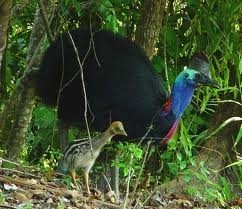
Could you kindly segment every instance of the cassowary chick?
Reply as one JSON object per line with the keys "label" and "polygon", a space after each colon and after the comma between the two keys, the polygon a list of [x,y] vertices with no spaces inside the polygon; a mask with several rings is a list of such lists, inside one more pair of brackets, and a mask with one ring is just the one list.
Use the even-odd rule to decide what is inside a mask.
{"label": "cassowary chick", "polygon": [[[65,173],[68,171],[70,171],[71,176],[73,180],[74,185],[78,187],[76,180],[76,169],[81,168],[83,168],[84,172],[84,177],[87,190],[88,194],[90,194],[89,183],[89,172],[93,165],[95,161],[99,155],[102,148],[104,146],[116,135],[122,135],[127,136],[127,134],[124,129],[122,122],[116,121],[111,124],[107,130],[98,137],[92,139],[90,145],[90,141],[89,138],[87,138],[77,139],[73,141],[66,147],[62,161],[58,167],[57,172],[61,173]],[[92,145],[92,152],[91,149],[91,143]]]}

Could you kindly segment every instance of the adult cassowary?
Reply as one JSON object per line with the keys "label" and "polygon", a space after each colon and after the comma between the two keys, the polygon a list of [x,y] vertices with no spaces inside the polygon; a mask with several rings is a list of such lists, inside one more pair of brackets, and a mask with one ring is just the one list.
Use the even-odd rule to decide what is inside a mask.
{"label": "adult cassowary", "polygon": [[[85,128],[84,117],[85,109],[87,110],[87,116],[90,128],[102,132],[113,121],[122,121],[129,138],[141,138],[149,131],[146,139],[153,138],[156,142],[165,143],[171,138],[184,111],[191,101],[195,88],[200,85],[208,85],[216,87],[216,82],[210,80],[210,76],[208,76],[208,68],[205,64],[205,73],[198,71],[200,66],[199,62],[195,62],[194,65],[197,69],[188,68],[180,73],[177,77],[172,89],[171,95],[167,96],[163,83],[159,80],[155,74],[151,63],[141,48],[125,38],[107,31],[98,31],[91,33],[87,30],[78,29],[62,34],[47,50],[44,55],[37,78],[37,91],[40,98],[48,105],[58,106],[58,117],[63,123],[81,125]],[[198,61],[203,60],[203,57],[198,57]],[[87,108],[84,107],[87,101]],[[207,63],[206,60],[201,63]],[[82,88],[84,83],[85,89]]]}

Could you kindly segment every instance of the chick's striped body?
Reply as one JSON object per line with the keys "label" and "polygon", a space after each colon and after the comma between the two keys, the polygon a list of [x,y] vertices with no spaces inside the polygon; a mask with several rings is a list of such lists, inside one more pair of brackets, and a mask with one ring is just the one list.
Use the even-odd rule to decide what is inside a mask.
{"label": "chick's striped body", "polygon": [[75,170],[79,168],[83,168],[86,170],[90,170],[99,154],[101,149],[101,147],[97,149],[92,149],[92,152],[91,149],[91,144],[89,143],[92,143],[92,147],[94,145],[96,140],[98,140],[98,138],[91,139],[91,141],[90,142],[89,138],[84,138],[82,139],[78,139],[69,144],[69,146],[65,149],[63,162],[69,171],[70,170]]}

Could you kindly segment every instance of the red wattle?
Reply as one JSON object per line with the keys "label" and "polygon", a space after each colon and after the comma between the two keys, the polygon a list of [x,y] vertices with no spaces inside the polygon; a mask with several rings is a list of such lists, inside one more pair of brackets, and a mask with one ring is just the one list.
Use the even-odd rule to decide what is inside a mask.
{"label": "red wattle", "polygon": [[178,126],[178,122],[180,121],[176,120],[172,127],[167,134],[164,139],[164,140],[161,141],[162,144],[167,144],[170,140],[176,131]]}

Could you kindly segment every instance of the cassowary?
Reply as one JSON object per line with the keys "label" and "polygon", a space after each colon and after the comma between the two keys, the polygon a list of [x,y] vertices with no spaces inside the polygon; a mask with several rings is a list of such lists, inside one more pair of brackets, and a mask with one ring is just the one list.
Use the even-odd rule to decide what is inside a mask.
{"label": "cassowary", "polygon": [[200,85],[209,85],[215,87],[217,86],[216,82],[211,81],[208,69],[208,64],[204,57],[195,57],[193,67],[182,71],[177,77],[172,88],[171,95],[167,96],[163,83],[156,76],[151,63],[141,48],[132,42],[125,38],[107,31],[97,31],[92,33],[88,30],[83,30],[78,29],[62,34],[47,50],[44,55],[37,78],[37,91],[39,96],[46,104],[58,107],[58,118],[63,122],[69,124],[76,124],[85,128],[85,111],[87,116],[90,128],[102,132],[110,125],[112,121],[122,121],[128,134],[129,138],[139,139],[146,135],[146,139],[152,139],[159,143],[167,143],[172,136],[183,113],[191,101],[195,88]]}

